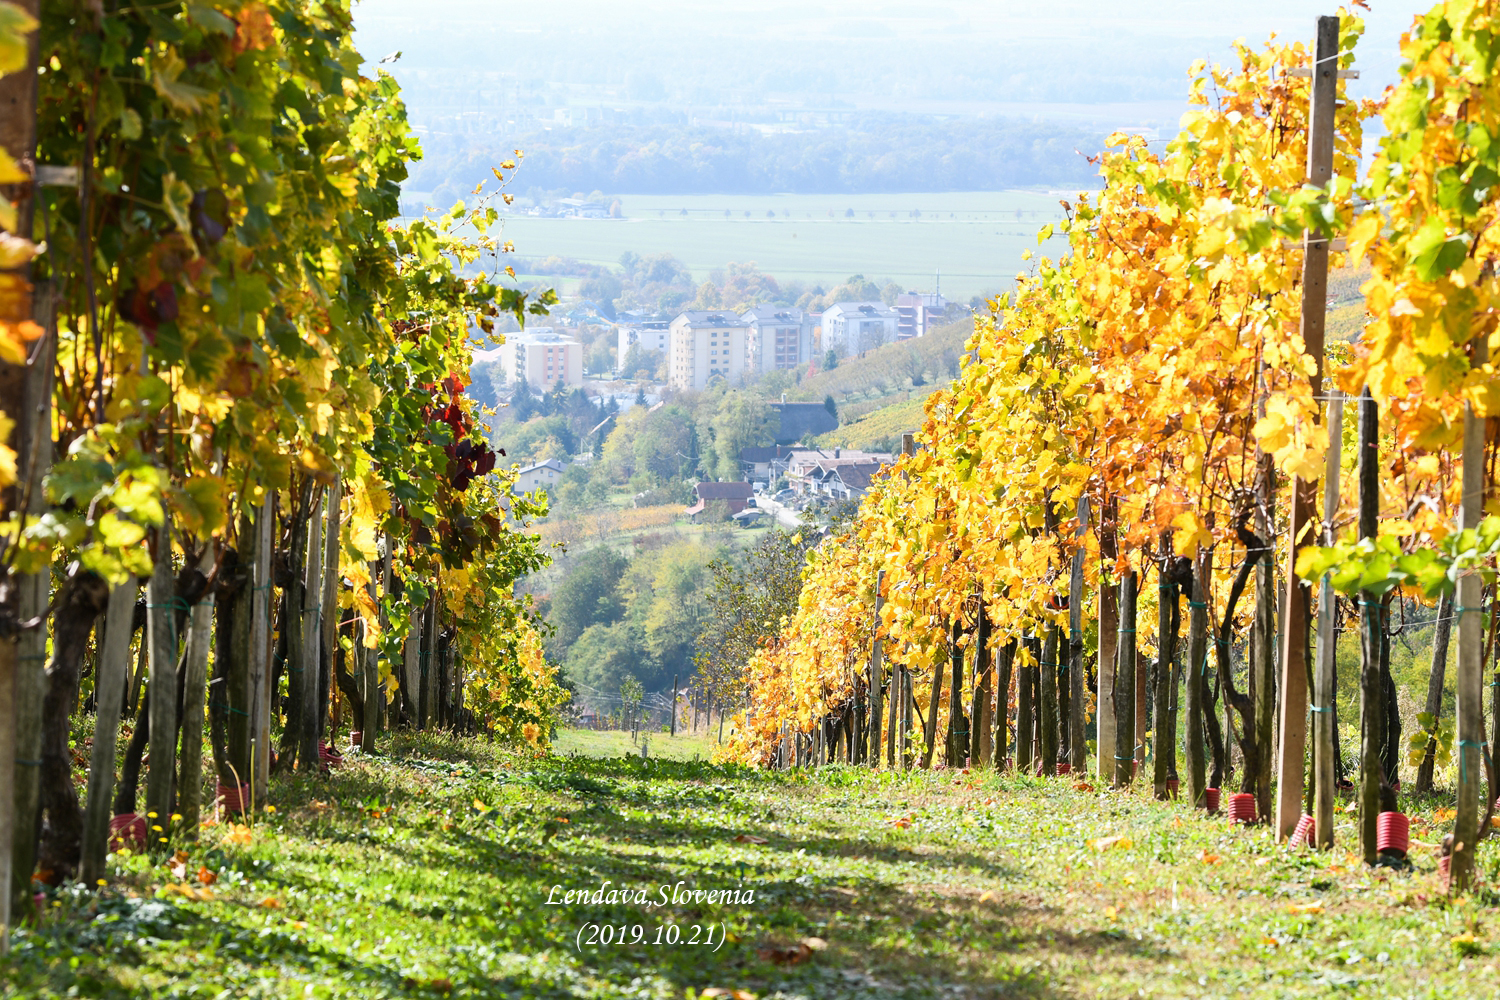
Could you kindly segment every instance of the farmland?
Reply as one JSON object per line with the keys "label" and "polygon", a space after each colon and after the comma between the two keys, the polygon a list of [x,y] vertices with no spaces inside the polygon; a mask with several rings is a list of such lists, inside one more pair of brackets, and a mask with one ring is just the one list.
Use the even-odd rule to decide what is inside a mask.
{"label": "farmland", "polygon": [[718,196],[620,196],[624,219],[592,220],[506,216],[504,234],[526,258],[561,256],[599,264],[615,264],[622,253],[673,253],[701,280],[731,261],[753,261],[780,280],[797,279],[830,287],[857,273],[879,280],[890,279],[906,287],[931,290],[940,272],[943,294],[957,300],[1008,289],[1015,274],[1025,267],[1021,252],[1036,248],[1036,230],[1062,217],[1059,198],[1076,196],[1034,191],[933,194]]}

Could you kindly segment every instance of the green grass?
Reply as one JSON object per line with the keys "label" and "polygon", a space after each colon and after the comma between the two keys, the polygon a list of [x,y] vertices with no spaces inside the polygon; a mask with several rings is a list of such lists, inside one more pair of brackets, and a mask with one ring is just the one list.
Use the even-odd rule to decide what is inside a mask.
{"label": "green grass", "polygon": [[[600,758],[639,755],[640,745],[625,731],[565,728],[560,730],[552,748],[557,755]],[[716,744],[715,737],[701,730],[697,735],[692,735],[690,725],[675,736],[660,732],[642,734],[646,741],[649,756],[681,761],[699,760],[706,761],[711,758]]]}
{"label": "green grass", "polygon": [[[665,759],[536,757],[504,752],[481,741],[402,737],[382,743],[383,756],[351,759],[334,777],[280,780],[249,844],[232,844],[219,827],[185,850],[187,879],[141,859],[115,858],[113,883],[99,898],[83,891],[56,893],[39,924],[19,931],[2,980],[9,996],[256,997],[702,997],[704,989],[744,989],[758,997],[1472,997],[1495,995],[1497,932],[1491,894],[1451,903],[1442,895],[1428,851],[1418,854],[1415,871],[1366,870],[1341,847],[1329,855],[1290,853],[1273,845],[1265,828],[1243,829],[1134,794],[1080,790],[1068,782],[950,772],[894,774],[831,768],[819,774],[776,774]],[[695,901],[652,908],[620,903],[548,906],[553,886],[594,890],[607,881],[616,887],[754,888],[754,903]],[[576,948],[579,930],[593,924],[641,928],[648,942],[669,925],[727,928],[723,947],[642,944]],[[198,866],[217,872],[212,899],[189,899],[171,883],[197,891]],[[1485,843],[1480,864],[1493,885],[1500,851]],[[1413,837],[1435,843],[1443,829],[1418,822]],[[1130,845],[1101,851],[1090,840],[1128,836]],[[1348,845],[1353,819],[1342,816],[1336,834]]]}
{"label": "green grass", "polygon": [[[965,301],[974,295],[1008,289],[1017,273],[1028,268],[1020,253],[1037,249],[1036,234],[1041,227],[1062,217],[1057,194],[1029,191],[907,195],[623,196],[623,220],[544,219],[518,215],[505,217],[504,235],[526,259],[555,255],[614,266],[623,252],[674,254],[701,280],[730,262],[753,262],[780,280],[796,279],[830,288],[858,272],[873,280],[893,280],[905,287],[932,290],[940,271],[942,290],[949,298]],[[1056,238],[1054,256],[1064,245]]]}

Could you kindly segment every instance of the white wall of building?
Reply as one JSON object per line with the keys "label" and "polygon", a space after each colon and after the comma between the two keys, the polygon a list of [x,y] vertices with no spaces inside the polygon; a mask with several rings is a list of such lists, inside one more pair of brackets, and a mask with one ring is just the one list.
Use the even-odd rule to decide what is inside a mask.
{"label": "white wall of building", "polygon": [[713,379],[720,377],[737,384],[745,372],[746,352],[745,339],[747,328],[743,320],[731,312],[704,312],[680,314],[671,324],[669,363],[670,385],[680,389],[702,389]]}

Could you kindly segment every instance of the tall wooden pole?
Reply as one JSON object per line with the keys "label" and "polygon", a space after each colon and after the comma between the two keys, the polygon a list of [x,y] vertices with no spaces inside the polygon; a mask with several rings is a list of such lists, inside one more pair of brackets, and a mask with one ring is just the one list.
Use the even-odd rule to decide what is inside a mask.
{"label": "tall wooden pole", "polygon": [[[1320,583],[1318,610],[1318,638],[1313,713],[1313,747],[1315,778],[1315,843],[1321,850],[1333,847],[1335,791],[1335,715],[1333,705],[1336,674],[1336,597],[1330,577],[1326,573]],[[1324,544],[1332,545],[1334,541],[1333,524],[1339,505],[1343,402],[1340,392],[1335,388],[1330,394],[1327,419],[1329,440],[1325,472],[1323,538]]]}
{"label": "tall wooden pole", "polygon": [[[1133,568],[1122,574],[1120,584],[1117,665],[1113,698],[1118,733],[1134,734],[1136,727],[1135,715],[1136,695],[1134,690],[1136,677],[1136,636],[1137,574]],[[1127,737],[1126,743],[1116,743],[1113,766],[1115,788],[1130,785],[1134,775],[1135,749]]]}
{"label": "tall wooden pole", "polygon": [[[1456,690],[1458,781],[1453,850],[1450,865],[1452,884],[1462,891],[1473,881],[1478,834],[1481,783],[1484,779],[1482,763],[1484,735],[1482,692],[1483,643],[1482,582],[1478,574],[1469,570],[1457,579],[1458,652]],[[1465,402],[1463,432],[1461,528],[1476,528],[1482,518],[1485,495],[1484,445],[1485,441],[1485,418],[1474,411],[1472,402]],[[1486,362],[1488,353],[1487,340],[1483,335],[1473,340],[1471,365],[1478,367]]]}
{"label": "tall wooden pole", "polygon": [[1118,629],[1118,590],[1107,582],[1114,571],[1117,552],[1115,534],[1115,504],[1106,501],[1101,511],[1100,526],[1100,584],[1098,590],[1099,650],[1097,680],[1097,742],[1096,769],[1101,781],[1116,773],[1115,760],[1117,726],[1114,705],[1114,681],[1117,662]]}
{"label": "tall wooden pole", "polygon": [[[182,817],[180,830],[193,840],[198,837],[202,803],[202,749],[208,654],[211,646],[214,603],[214,587],[207,587],[198,602],[192,606],[188,620],[184,674],[182,684],[180,783],[177,811]],[[213,569],[214,557],[211,539],[204,539],[197,567],[206,577]]]}
{"label": "tall wooden pole", "polygon": [[[1296,576],[1295,567],[1300,548],[1316,539],[1316,480],[1293,479],[1290,534],[1285,575],[1287,591],[1280,654],[1280,735],[1277,767],[1276,834],[1279,840],[1289,838],[1302,814],[1307,724],[1307,650],[1310,589]],[[1322,188],[1332,178],[1335,106],[1338,74],[1339,18],[1335,16],[1318,17],[1309,114],[1307,184]],[[1329,247],[1327,234],[1321,231],[1306,232],[1302,282],[1301,331],[1306,353],[1313,358],[1316,368],[1308,379],[1314,399],[1321,393]]]}
{"label": "tall wooden pole", "polygon": [[[1384,778],[1381,756],[1385,713],[1383,707],[1384,690],[1380,670],[1380,616],[1383,610],[1374,591],[1360,591],[1362,652],[1361,663],[1361,756],[1359,798],[1359,842],[1365,862],[1372,865],[1377,858],[1377,820],[1380,809],[1380,793]],[[1358,486],[1359,508],[1359,534],[1362,539],[1375,539],[1378,529],[1379,500],[1378,461],[1378,410],[1368,387],[1360,398]],[[1461,623],[1459,703],[1460,774],[1458,836],[1462,837],[1464,706],[1462,627]],[[1478,645],[1474,646],[1474,711],[1478,711]],[[1471,775],[1478,776],[1478,757],[1475,753]],[[1480,619],[1473,618],[1476,641]],[[1478,602],[1478,586],[1474,585],[1475,606]],[[1469,508],[1466,503],[1463,514],[1467,521]],[[1469,469],[1464,467],[1466,486]]]}
{"label": "tall wooden pole", "polygon": [[317,775],[321,765],[317,738],[319,722],[318,718],[321,633],[320,618],[322,595],[323,528],[324,522],[321,494],[314,494],[317,498],[311,511],[307,534],[302,592],[302,606],[288,608],[288,615],[297,614],[301,620],[299,667],[294,667],[288,688],[301,703],[297,741],[298,770]]}
{"label": "tall wooden pole", "polygon": [[1195,561],[1192,590],[1189,596],[1189,615],[1185,694],[1187,786],[1187,798],[1195,808],[1206,808],[1207,769],[1204,730],[1207,720],[1204,710],[1206,703],[1206,674],[1208,658],[1208,584],[1212,576],[1212,549],[1201,545]]}
{"label": "tall wooden pole", "polygon": [[1069,735],[1069,761],[1071,771],[1081,778],[1087,771],[1087,751],[1085,735],[1084,692],[1085,687],[1083,666],[1084,650],[1082,619],[1084,592],[1084,537],[1088,529],[1089,510],[1087,497],[1080,497],[1077,504],[1078,525],[1075,534],[1076,548],[1072,558],[1069,599],[1068,685],[1070,694]]}
{"label": "tall wooden pole", "polygon": [[883,740],[883,670],[881,641],[879,637],[880,617],[884,602],[883,593],[884,570],[879,570],[877,574],[872,644],[870,657],[869,684],[870,723],[868,729],[869,748],[867,763],[871,769],[879,769],[881,760],[881,744]]}
{"label": "tall wooden pole", "polygon": [[148,831],[148,845],[154,850],[162,848],[173,803],[173,784],[178,716],[177,705],[176,669],[178,653],[175,615],[176,607],[170,521],[170,516],[155,530],[155,559],[148,589],[147,618],[147,641],[149,648],[149,739],[150,763],[147,779],[148,826],[160,826],[162,831]]}
{"label": "tall wooden pole", "polygon": [[116,585],[111,589],[103,632],[103,645],[98,664],[95,728],[89,768],[81,863],[81,880],[85,886],[93,886],[104,876],[116,757],[115,750],[124,697],[138,581],[132,576],[125,582]]}
{"label": "tall wooden pole", "polygon": [[271,720],[273,712],[271,621],[274,598],[273,532],[276,506],[271,493],[255,513],[255,532],[256,536],[253,583],[255,589],[251,607],[250,659],[253,706],[251,710],[253,803],[264,804],[269,788],[271,737]]}

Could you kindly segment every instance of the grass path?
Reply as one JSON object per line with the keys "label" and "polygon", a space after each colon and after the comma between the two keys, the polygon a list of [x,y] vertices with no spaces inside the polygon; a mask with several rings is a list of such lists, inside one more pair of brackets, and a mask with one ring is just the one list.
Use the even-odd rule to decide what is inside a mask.
{"label": "grass path", "polygon": [[[1341,849],[1326,857],[1286,853],[1262,829],[1242,830],[1172,805],[1050,781],[948,772],[891,775],[833,769],[815,776],[725,770],[692,760],[514,756],[477,741],[398,737],[377,757],[353,758],[330,779],[293,779],[274,787],[275,808],[247,832],[221,824],[167,864],[116,856],[114,884],[100,897],[65,890],[50,900],[40,924],[17,933],[13,956],[1,966],[6,995],[181,997],[686,997],[740,989],[759,997],[1476,997],[1500,994],[1493,949],[1500,940],[1488,899],[1447,904],[1425,851],[1412,872],[1367,871]],[[652,900],[679,881],[687,890],[754,889],[754,902],[700,898],[653,908],[617,902],[546,905],[568,889],[639,888]],[[577,948],[581,928],[641,926],[645,943]],[[684,943],[694,927],[713,927],[714,947]],[[1485,845],[1480,863],[1493,885],[1500,853]],[[1435,843],[1443,829],[1414,821],[1414,839]]]}

